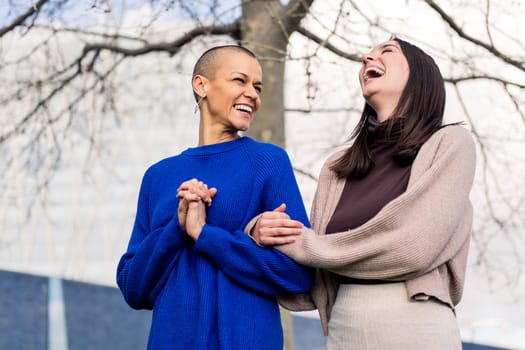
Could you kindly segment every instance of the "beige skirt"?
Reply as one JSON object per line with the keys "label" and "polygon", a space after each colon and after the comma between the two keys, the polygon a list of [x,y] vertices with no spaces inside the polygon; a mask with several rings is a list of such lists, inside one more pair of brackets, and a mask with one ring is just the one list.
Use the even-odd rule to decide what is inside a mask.
{"label": "beige skirt", "polygon": [[461,342],[458,324],[454,314],[450,307],[433,299],[426,301],[413,301],[409,299],[404,283],[391,283],[370,285],[346,284],[340,286],[335,304],[331,313],[326,350],[461,350]]}

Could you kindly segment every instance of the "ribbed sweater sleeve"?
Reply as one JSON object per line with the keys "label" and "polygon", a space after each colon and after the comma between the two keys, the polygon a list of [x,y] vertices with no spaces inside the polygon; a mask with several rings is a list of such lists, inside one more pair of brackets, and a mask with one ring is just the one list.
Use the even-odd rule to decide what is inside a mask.
{"label": "ribbed sweater sleeve", "polygon": [[[226,230],[212,224],[205,225],[195,246],[195,250],[214,261],[222,272],[246,288],[262,293],[275,296],[287,293],[300,293],[308,291],[311,287],[313,278],[313,271],[296,263],[289,257],[274,248],[263,248],[256,245],[241,229],[233,231]],[[287,203],[287,214],[309,227],[309,223],[299,190],[288,155],[283,151],[277,149],[270,154],[260,154],[256,157],[252,157],[253,161],[258,162],[252,167],[258,170],[256,175],[252,177],[251,181],[260,182],[254,186],[261,189],[259,198],[252,198],[252,202],[260,202],[264,207],[275,208],[282,203]],[[242,196],[246,194],[237,193],[233,196]]]}
{"label": "ribbed sweater sleeve", "polygon": [[288,293],[304,293],[311,288],[313,273],[307,268],[299,265],[282,253],[272,248],[262,248],[254,245],[250,238],[242,231],[228,232],[214,226],[205,226],[196,245],[197,251],[207,256],[219,265],[220,270],[225,274],[245,288],[269,295],[276,296]]}
{"label": "ribbed sweater sleeve", "polygon": [[311,218],[313,229],[305,229],[294,243],[278,247],[283,252],[302,264],[327,270],[343,275],[356,278],[405,280],[417,277],[431,271],[453,259],[468,243],[472,218],[472,208],[469,197],[475,170],[475,148],[472,138],[468,132],[459,126],[450,126],[440,130],[423,146],[414,162],[408,187],[405,193],[388,204],[374,217],[363,225],[353,230],[327,235],[317,235],[315,229],[323,233],[329,218],[326,212],[319,218],[318,213],[334,207],[337,199],[332,190],[336,181],[326,166],[321,175]]}
{"label": "ribbed sweater sleeve", "polygon": [[151,171],[147,171],[144,176],[139,193],[136,218],[127,251],[120,259],[117,269],[117,283],[122,292],[125,299],[131,307],[138,309],[152,309],[155,299],[161,290],[184,245],[185,235],[178,223],[176,215],[169,213],[170,220],[165,225],[150,232],[149,214],[150,202]]}

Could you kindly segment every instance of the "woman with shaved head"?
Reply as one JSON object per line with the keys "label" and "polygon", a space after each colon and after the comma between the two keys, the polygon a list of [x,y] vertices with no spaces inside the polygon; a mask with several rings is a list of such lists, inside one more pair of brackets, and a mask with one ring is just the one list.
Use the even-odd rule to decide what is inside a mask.
{"label": "woman with shaved head", "polygon": [[[276,249],[259,247],[242,231],[251,218],[261,213],[278,207],[282,213],[286,206],[287,216],[309,226],[307,216],[288,156],[284,150],[274,145],[257,142],[239,133],[248,129],[261,103],[262,79],[261,66],[253,53],[240,46],[219,46],[204,52],[195,65],[192,84],[200,115],[198,144],[176,156],[165,159],[151,166],[144,175],[139,195],[136,218],[127,250],[121,258],[117,271],[117,282],[128,304],[135,309],[153,309],[148,349],[215,350],[279,350],[283,348],[283,336],[277,297],[294,293],[304,293],[310,289],[313,279],[312,270],[301,266]],[[206,207],[189,210],[200,202],[206,203]]]}

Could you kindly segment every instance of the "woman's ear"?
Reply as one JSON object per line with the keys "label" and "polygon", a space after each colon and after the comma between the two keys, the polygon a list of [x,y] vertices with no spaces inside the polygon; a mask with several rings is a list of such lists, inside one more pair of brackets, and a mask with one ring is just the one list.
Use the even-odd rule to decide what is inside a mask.
{"label": "woman's ear", "polygon": [[201,99],[205,97],[206,97],[207,85],[207,80],[204,76],[200,75],[195,75],[193,78],[192,83],[193,89],[196,94],[200,96]]}

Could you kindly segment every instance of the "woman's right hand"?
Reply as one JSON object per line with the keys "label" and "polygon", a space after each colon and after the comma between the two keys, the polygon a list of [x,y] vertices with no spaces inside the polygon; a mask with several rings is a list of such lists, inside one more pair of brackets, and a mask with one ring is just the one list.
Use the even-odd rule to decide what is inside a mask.
{"label": "woman's right hand", "polygon": [[208,206],[211,206],[212,200],[217,192],[217,188],[210,188],[204,183],[196,179],[192,179],[182,183],[177,190],[177,197],[180,200],[177,213],[180,226],[185,230],[187,230],[186,225],[188,212],[190,204],[200,202],[204,203]]}
{"label": "woman's right hand", "polygon": [[211,206],[212,200],[217,192],[217,188],[208,188],[207,184],[194,178],[194,179],[189,180],[182,183],[177,190],[177,197],[180,199],[185,199],[189,201],[195,201],[202,200],[207,206]]}
{"label": "woman's right hand", "polygon": [[260,246],[271,246],[295,242],[296,236],[302,233],[303,224],[299,221],[291,219],[288,214],[285,213],[286,205],[282,203],[280,206],[272,211],[265,212],[259,216],[259,218],[250,233],[250,235]]}

